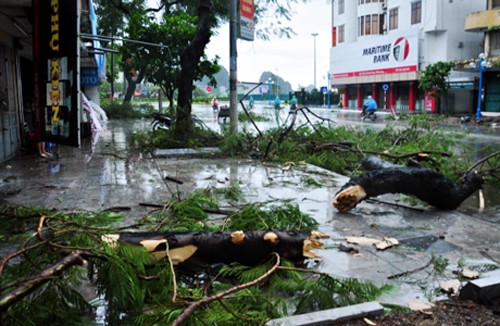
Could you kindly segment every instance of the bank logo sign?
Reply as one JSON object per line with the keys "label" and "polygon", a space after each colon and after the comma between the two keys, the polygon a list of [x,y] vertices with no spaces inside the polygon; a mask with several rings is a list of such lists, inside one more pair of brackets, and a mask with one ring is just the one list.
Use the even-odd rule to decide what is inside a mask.
{"label": "bank logo sign", "polygon": [[403,62],[404,61],[408,58],[410,51],[410,45],[409,40],[403,37],[399,37],[394,43],[393,48],[393,55],[395,60],[399,62]]}
{"label": "bank logo sign", "polygon": [[349,44],[342,44],[331,49],[331,70],[333,78],[341,78],[363,76],[386,74],[417,71],[418,61],[418,41],[417,34],[413,29],[399,35],[387,35],[379,36]]}

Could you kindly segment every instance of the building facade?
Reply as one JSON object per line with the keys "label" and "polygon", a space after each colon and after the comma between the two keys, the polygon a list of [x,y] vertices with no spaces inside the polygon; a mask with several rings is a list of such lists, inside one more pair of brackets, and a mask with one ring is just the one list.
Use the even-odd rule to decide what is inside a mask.
{"label": "building facade", "polygon": [[84,115],[80,96],[83,92],[98,103],[98,63],[97,56],[91,53],[97,46],[80,38],[81,33],[95,34],[92,0],[0,0],[0,162],[10,159],[19,154],[23,148],[29,148],[41,141],[79,146],[81,127],[80,123]]}
{"label": "building facade", "polygon": [[482,104],[484,112],[500,112],[500,79],[498,78],[500,61],[500,0],[486,0],[487,5],[485,10],[478,10],[469,14],[466,19],[465,26],[465,31],[477,34],[484,37],[484,48],[481,52],[485,55],[487,61],[491,64],[491,68],[484,70],[484,100]]}
{"label": "building facade", "polygon": [[[478,10],[478,1],[457,0],[335,0],[332,3],[332,45],[330,53],[330,73],[331,87],[338,90],[341,96],[339,106],[346,108],[361,108],[365,96],[372,95],[377,101],[380,108],[402,111],[435,111],[440,108],[435,99],[418,88],[419,76],[426,66],[441,61],[464,61],[476,57],[483,49],[483,36],[478,33],[467,33],[464,28],[467,15]],[[473,112],[475,79],[478,72],[463,69],[452,71],[450,75],[450,88],[447,107],[453,108],[454,112]]]}

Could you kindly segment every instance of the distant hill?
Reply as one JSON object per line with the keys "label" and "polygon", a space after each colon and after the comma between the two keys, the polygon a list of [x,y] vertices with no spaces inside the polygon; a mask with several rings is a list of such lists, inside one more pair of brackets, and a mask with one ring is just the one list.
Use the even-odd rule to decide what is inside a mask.
{"label": "distant hill", "polygon": [[268,80],[271,79],[274,85],[274,83],[276,83],[280,94],[287,94],[292,91],[292,88],[290,83],[284,80],[280,77],[268,71],[266,71],[261,74],[259,81],[265,84],[268,84]]}
{"label": "distant hill", "polygon": [[[276,83],[280,94],[287,94],[292,91],[291,84],[280,77],[268,71],[264,71],[261,75],[259,82],[262,82],[266,86],[270,77],[273,81],[273,89],[275,87],[274,83]],[[217,87],[213,90],[218,94],[225,93],[229,88],[229,73],[227,69],[223,66],[221,66],[221,71],[216,74],[215,78],[217,82]],[[196,85],[204,90],[208,86],[209,80],[206,76],[200,81],[196,82]],[[213,87],[215,85],[209,85]]]}
{"label": "distant hill", "polygon": [[[214,76],[216,81],[217,81],[217,88],[226,87],[224,88],[229,89],[229,73],[224,66],[220,66],[221,70]],[[206,86],[209,84],[209,80],[206,76],[198,83],[202,86]],[[215,85],[211,85],[209,86],[213,86]]]}

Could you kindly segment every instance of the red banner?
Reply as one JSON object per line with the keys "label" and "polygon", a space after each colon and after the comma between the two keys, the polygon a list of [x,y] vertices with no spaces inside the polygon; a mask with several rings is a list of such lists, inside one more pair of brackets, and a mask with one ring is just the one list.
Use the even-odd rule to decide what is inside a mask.
{"label": "red banner", "polygon": [[408,72],[413,72],[417,71],[417,66],[415,65],[410,65],[412,66],[390,67],[392,68],[377,69],[369,70],[354,72],[339,73],[333,74],[333,78],[341,78],[352,77],[367,76],[385,74],[401,73]]}

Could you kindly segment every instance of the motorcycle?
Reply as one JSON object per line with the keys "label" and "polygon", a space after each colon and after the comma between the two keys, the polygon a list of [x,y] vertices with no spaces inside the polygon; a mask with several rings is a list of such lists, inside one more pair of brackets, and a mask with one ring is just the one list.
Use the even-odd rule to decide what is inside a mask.
{"label": "motorcycle", "polygon": [[367,108],[365,107],[363,107],[363,111],[361,115],[361,118],[363,122],[364,122],[366,118],[370,119],[373,123],[377,119],[376,110],[367,111]]}
{"label": "motorcycle", "polygon": [[167,130],[170,128],[171,124],[171,118],[166,115],[159,113],[153,113],[153,119],[151,123],[154,132],[155,131],[159,129]]}

